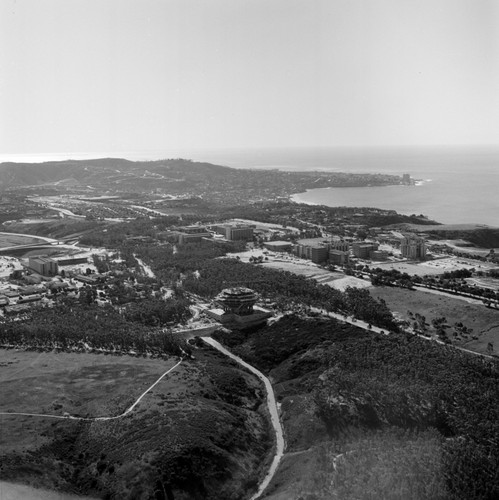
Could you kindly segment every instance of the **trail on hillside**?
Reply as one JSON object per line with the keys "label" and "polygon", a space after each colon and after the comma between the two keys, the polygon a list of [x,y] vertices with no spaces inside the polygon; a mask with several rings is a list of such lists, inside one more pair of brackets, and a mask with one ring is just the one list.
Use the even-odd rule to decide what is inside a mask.
{"label": "trail on hillside", "polygon": [[0,416],[23,416],[47,418],[61,419],[66,420],[89,421],[108,421],[122,418],[134,410],[134,409],[145,396],[168,374],[175,369],[182,363],[183,359],[182,359],[165,372],[150,386],[137,398],[133,404],[122,413],[116,416],[84,417],[80,417],[67,414],[68,415],[57,415],[20,412],[0,412]]}
{"label": "trail on hillside", "polygon": [[277,470],[279,463],[283,456],[285,445],[283,430],[279,417],[279,414],[272,385],[267,377],[253,366],[247,363],[237,356],[232,353],[211,337],[202,337],[203,341],[221,352],[249,370],[262,380],[265,386],[267,394],[267,404],[270,414],[272,424],[274,428],[276,439],[276,448],[274,458],[270,466],[268,473],[260,484],[256,493],[252,496],[250,500],[255,500],[259,498],[270,483]]}

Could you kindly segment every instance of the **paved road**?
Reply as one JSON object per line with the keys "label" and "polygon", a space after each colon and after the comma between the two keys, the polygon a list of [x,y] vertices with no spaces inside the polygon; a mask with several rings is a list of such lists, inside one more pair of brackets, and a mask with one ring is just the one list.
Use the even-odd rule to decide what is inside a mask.
{"label": "paved road", "polygon": [[267,474],[260,484],[256,493],[252,496],[250,500],[255,500],[259,498],[267,487],[274,476],[284,452],[285,444],[283,430],[279,417],[279,413],[272,386],[268,378],[257,369],[229,351],[214,339],[210,337],[202,337],[203,341],[210,345],[249,370],[262,380],[266,388],[267,396],[267,404],[271,417],[271,421],[274,428],[276,439],[276,448],[274,458]]}
{"label": "paved road", "polygon": [[[353,318],[344,316],[336,313],[326,311],[322,309],[312,307],[311,310],[326,316],[331,317],[358,327],[371,332],[381,333],[387,335],[391,333],[378,327],[373,326],[369,327],[367,323],[361,320],[354,320]],[[417,336],[428,341],[432,341],[442,345],[448,346],[463,352],[489,359],[497,359],[496,357],[486,354],[477,352],[458,346],[446,343],[438,339],[428,337],[414,333]]]}

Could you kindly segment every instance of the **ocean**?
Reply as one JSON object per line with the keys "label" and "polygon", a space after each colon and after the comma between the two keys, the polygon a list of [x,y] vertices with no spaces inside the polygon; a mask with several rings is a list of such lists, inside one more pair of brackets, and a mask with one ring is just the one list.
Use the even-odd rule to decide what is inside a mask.
{"label": "ocean", "polygon": [[448,147],[421,148],[375,149],[303,149],[233,150],[203,155],[203,160],[239,168],[273,168],[290,171],[337,171],[367,173],[380,173],[400,175],[407,173],[418,182],[413,186],[389,186],[377,187],[312,189],[291,198],[298,202],[330,206],[371,207],[394,210],[403,214],[422,214],[435,221],[447,224],[483,224],[499,228],[499,147],[452,148]]}
{"label": "ocean", "polygon": [[69,158],[78,159],[88,158],[119,157],[135,160],[149,160],[180,157],[238,168],[275,169],[290,171],[339,171],[364,173],[409,174],[418,181],[416,186],[400,186],[314,189],[293,196],[294,201],[312,204],[323,204],[329,206],[367,206],[394,210],[403,214],[425,214],[428,218],[447,224],[475,223],[499,227],[499,147],[444,147],[378,148],[361,149],[345,148],[194,149],[167,149],[159,151],[137,152],[85,153],[46,155],[2,155],[0,161],[31,161],[35,162]]}

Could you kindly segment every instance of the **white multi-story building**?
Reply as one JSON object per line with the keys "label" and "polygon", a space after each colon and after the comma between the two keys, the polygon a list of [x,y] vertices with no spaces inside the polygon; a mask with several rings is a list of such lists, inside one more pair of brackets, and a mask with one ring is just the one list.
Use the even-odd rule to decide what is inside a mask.
{"label": "white multi-story building", "polygon": [[426,243],[425,239],[416,235],[412,234],[404,234],[400,244],[401,253],[402,257],[405,257],[411,260],[425,260],[426,254]]}

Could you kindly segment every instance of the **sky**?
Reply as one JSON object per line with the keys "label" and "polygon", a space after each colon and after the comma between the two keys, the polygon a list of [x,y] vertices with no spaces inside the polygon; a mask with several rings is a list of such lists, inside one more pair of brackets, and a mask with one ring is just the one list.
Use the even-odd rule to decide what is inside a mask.
{"label": "sky", "polygon": [[0,0],[0,157],[18,154],[151,152],[176,149],[298,147],[351,147],[429,145],[498,145],[499,137],[499,0]]}

